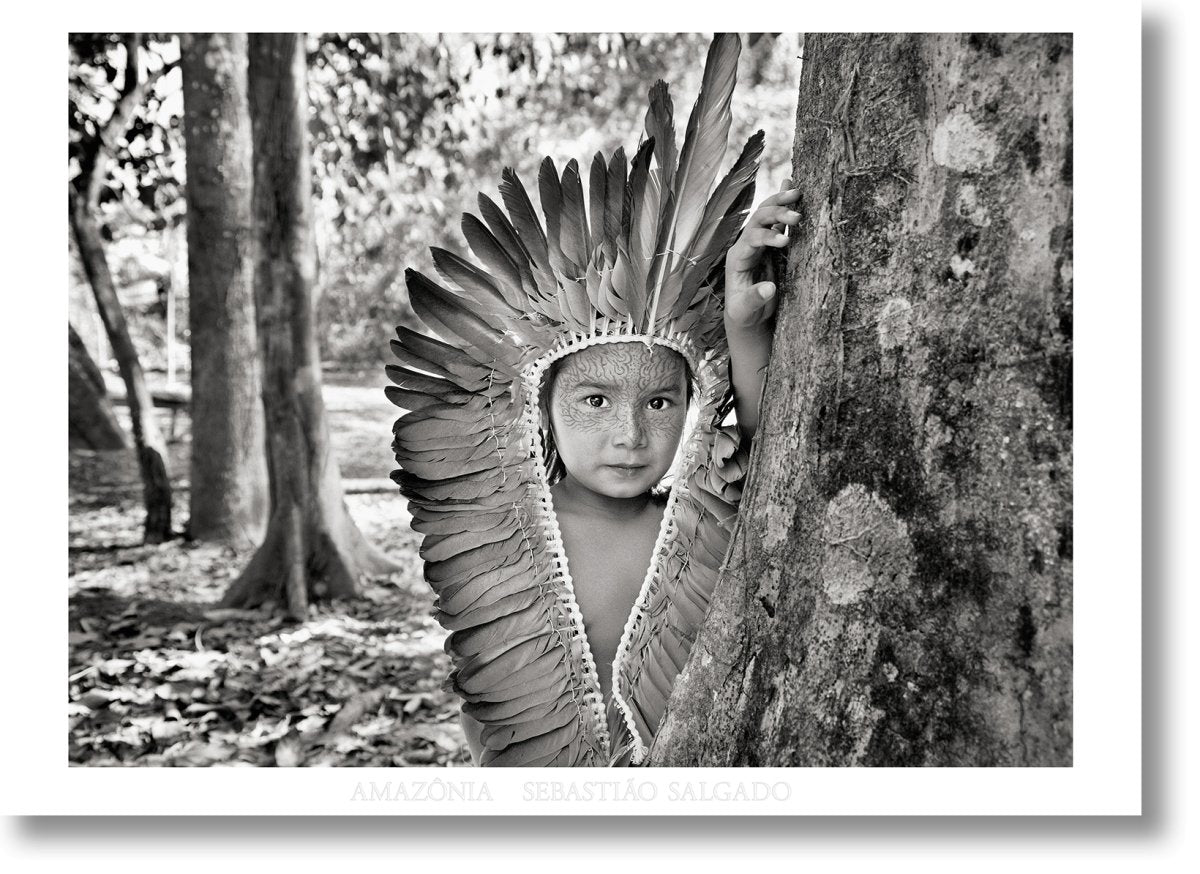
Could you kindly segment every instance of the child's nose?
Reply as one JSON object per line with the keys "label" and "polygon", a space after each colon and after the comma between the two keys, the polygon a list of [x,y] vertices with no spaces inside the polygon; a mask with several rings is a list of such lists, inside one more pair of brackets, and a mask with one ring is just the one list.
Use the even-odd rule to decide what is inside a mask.
{"label": "child's nose", "polygon": [[638,446],[642,443],[645,433],[644,423],[638,410],[630,408],[626,408],[621,411],[616,437],[618,445]]}

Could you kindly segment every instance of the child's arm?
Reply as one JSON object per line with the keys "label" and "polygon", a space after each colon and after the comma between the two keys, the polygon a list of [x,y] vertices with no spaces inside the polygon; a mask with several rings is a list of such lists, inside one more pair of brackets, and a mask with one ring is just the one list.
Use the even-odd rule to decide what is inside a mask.
{"label": "child's arm", "polygon": [[773,329],[770,320],[776,309],[776,287],[773,281],[754,282],[754,275],[766,247],[780,248],[787,245],[788,237],[783,232],[786,226],[798,224],[799,214],[787,208],[799,198],[799,189],[786,189],[765,199],[750,217],[745,227],[727,254],[725,272],[725,324],[730,356],[731,379],[739,428],[746,439],[754,435],[758,425],[760,412],[759,404],[765,369],[771,347]]}

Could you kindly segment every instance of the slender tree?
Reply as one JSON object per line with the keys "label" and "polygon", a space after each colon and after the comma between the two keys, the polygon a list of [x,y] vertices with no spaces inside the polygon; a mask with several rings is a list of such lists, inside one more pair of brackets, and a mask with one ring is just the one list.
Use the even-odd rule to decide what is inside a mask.
{"label": "slender tree", "polygon": [[69,447],[99,450],[125,449],[128,445],[125,436],[118,423],[107,395],[103,377],[74,328],[69,324]]}
{"label": "slender tree", "polygon": [[652,750],[652,762],[665,765],[1070,765],[1072,760],[1072,466],[1072,42],[1069,35],[810,35],[805,42],[792,167],[803,196],[801,225],[790,253],[749,482],[714,602]]}
{"label": "slender tree", "polygon": [[247,39],[245,34],[181,34],[187,176],[189,304],[192,438],[189,534],[195,539],[226,542],[239,547],[255,546],[263,540],[269,506],[262,405],[258,368],[254,307],[254,260],[252,143],[247,90]]}
{"label": "slender tree", "polygon": [[143,536],[147,543],[160,543],[172,537],[172,498],[165,443],[155,420],[153,404],[113,281],[97,216],[100,192],[105,179],[107,166],[116,144],[124,135],[136,109],[154,78],[163,71],[147,76],[141,67],[140,34],[129,34],[124,43],[126,60],[122,90],[110,117],[97,134],[84,142],[80,158],[80,172],[69,184],[69,214],[72,233],[101,318],[125,385],[142,482],[146,516]]}
{"label": "slender tree", "polygon": [[271,509],[265,541],[223,599],[226,606],[246,606],[272,602],[282,606],[291,618],[303,618],[312,599],[355,596],[361,574],[393,570],[397,565],[367,542],[349,514],[343,496],[339,467],[332,451],[321,393],[321,368],[314,323],[317,268],[314,241],[305,85],[305,42],[303,34],[262,34],[249,37],[249,98],[254,152],[254,201],[257,244],[255,291],[258,336],[263,372],[263,398],[267,424]]}

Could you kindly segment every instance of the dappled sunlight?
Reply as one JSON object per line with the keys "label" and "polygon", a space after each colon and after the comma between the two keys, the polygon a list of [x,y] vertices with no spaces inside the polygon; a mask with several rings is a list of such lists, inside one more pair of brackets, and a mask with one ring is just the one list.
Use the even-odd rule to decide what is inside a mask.
{"label": "dappled sunlight", "polygon": [[[220,598],[250,558],[250,552],[178,538],[152,547],[141,543],[140,484],[132,452],[71,452],[68,595],[70,606],[68,704],[71,763],[93,765],[298,765],[381,766],[469,764],[455,697],[439,687],[451,666],[442,648],[447,633],[433,619],[432,597],[421,578],[421,565],[404,498],[392,489],[347,494],[347,507],[366,536],[402,565],[397,573],[364,581],[360,599],[315,606],[304,623],[287,623],[269,605],[257,611],[219,608]],[[348,468],[372,483],[390,473],[386,438],[383,452],[363,453],[381,439],[375,432],[395,415],[380,391],[336,386],[325,391],[335,415],[334,448]],[[186,478],[178,478],[176,519],[187,518]]]}

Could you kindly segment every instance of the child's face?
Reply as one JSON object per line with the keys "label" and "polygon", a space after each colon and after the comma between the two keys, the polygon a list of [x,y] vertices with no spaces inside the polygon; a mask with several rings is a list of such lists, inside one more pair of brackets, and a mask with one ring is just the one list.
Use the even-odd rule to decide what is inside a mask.
{"label": "child's face", "polygon": [[635,497],[651,489],[669,469],[677,449],[687,412],[687,368],[680,354],[658,345],[648,348],[642,342],[619,342],[588,347],[562,359],[549,390],[549,419],[555,444],[568,476],[593,491],[609,497]]}

